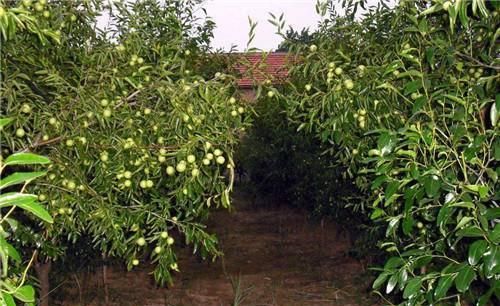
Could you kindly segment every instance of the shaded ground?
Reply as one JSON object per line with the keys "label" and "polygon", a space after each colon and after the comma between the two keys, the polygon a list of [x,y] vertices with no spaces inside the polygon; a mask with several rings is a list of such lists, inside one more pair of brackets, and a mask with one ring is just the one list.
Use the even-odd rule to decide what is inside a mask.
{"label": "shaded ground", "polygon": [[[117,267],[108,270],[108,276],[110,305],[177,306],[264,305],[304,306],[313,305],[339,305],[346,306],[376,305],[368,290],[370,280],[359,262],[346,255],[349,245],[348,239],[344,235],[340,235],[333,224],[320,224],[308,222],[306,213],[284,207],[278,208],[264,208],[266,203],[259,203],[258,208],[252,207],[246,197],[240,194],[234,199],[235,211],[231,213],[223,211],[214,214],[209,229],[218,234],[225,257],[213,263],[201,262],[189,255],[189,249],[181,253],[179,265],[181,270],[172,289],[156,288],[147,269],[138,269],[128,272]],[[97,272],[89,281],[80,280],[81,298],[78,293],[77,281],[65,283],[65,306],[86,305],[104,305],[103,299],[102,276]]]}

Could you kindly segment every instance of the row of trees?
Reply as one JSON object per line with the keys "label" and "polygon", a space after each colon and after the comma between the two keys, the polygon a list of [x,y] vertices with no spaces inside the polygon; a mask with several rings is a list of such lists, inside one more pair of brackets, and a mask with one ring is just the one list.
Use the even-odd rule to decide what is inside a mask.
{"label": "row of trees", "polygon": [[[212,36],[213,23],[208,19],[199,19],[194,12],[200,1],[136,1],[130,4],[97,0],[73,1],[0,1],[1,67],[1,112],[13,122],[1,130],[3,156],[16,152],[32,152],[46,155],[52,162],[45,176],[27,186],[26,191],[36,193],[50,215],[51,224],[16,210],[11,216],[1,205],[2,223],[1,236],[23,253],[21,257],[29,259],[34,254],[33,262],[39,273],[42,305],[48,305],[50,262],[66,260],[66,250],[78,248],[78,257],[93,256],[122,259],[130,269],[145,262],[153,264],[155,280],[161,285],[172,281],[172,273],[181,269],[177,264],[175,248],[187,244],[204,259],[219,256],[216,237],[208,232],[203,223],[212,207],[229,207],[233,176],[232,151],[249,121],[245,107],[236,98],[232,77],[223,73],[213,73],[225,67],[207,61],[209,40]],[[21,267],[10,261],[10,279],[1,283],[0,305],[13,305],[13,301],[3,289],[15,287],[25,280]],[[104,11],[110,14],[110,27],[106,30],[96,30],[96,19]],[[11,253],[2,246],[0,254]],[[23,223],[13,223],[14,218]]]}
{"label": "row of trees", "polygon": [[[340,223],[370,235],[371,246],[379,248],[384,259],[372,288],[383,297],[392,296],[392,303],[404,305],[493,305],[500,299],[500,248],[499,199],[500,149],[498,112],[500,108],[498,47],[500,3],[496,1],[424,1],[402,0],[392,9],[382,2],[376,7],[366,7],[366,1],[345,1],[346,16],[337,15],[333,1],[316,7],[325,17],[309,44],[291,40],[287,41],[291,54],[290,81],[276,94],[261,97],[259,110],[264,124],[256,124],[249,140],[253,148],[262,148],[252,155],[246,153],[248,168],[263,161],[280,167],[269,167],[270,171],[250,171],[255,178],[265,177],[278,186],[283,185],[289,199],[298,205],[306,205],[319,214],[337,216]],[[359,6],[366,8],[361,18],[355,18]],[[279,31],[283,30],[283,23],[275,19]],[[281,113],[287,122],[278,119]]]}

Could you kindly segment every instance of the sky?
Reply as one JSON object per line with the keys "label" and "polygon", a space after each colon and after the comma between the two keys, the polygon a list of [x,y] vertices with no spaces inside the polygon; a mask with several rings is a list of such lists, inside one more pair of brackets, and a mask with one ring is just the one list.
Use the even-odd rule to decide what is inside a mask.
{"label": "sky", "polygon": [[[232,45],[237,45],[236,51],[244,51],[247,44],[250,27],[248,17],[257,23],[255,31],[255,37],[252,43],[249,47],[269,51],[277,48],[282,39],[276,32],[276,27],[269,23],[270,16],[269,13],[279,16],[283,13],[286,24],[284,31],[290,26],[299,31],[303,28],[308,28],[314,30],[321,18],[316,12],[315,7],[317,0],[204,0],[201,6],[205,8],[208,14],[216,24],[216,28],[214,32],[214,37],[212,41],[212,47],[216,49],[230,50]],[[98,28],[105,28],[109,21],[109,16],[105,11],[98,21]],[[340,4],[343,0],[333,0],[336,5],[338,13],[342,11]],[[374,5],[381,0],[368,0],[368,5]],[[396,0],[383,0],[392,3]]]}
{"label": "sky", "polygon": [[222,48],[227,51],[233,43],[238,46],[237,50],[241,51],[245,50],[248,39],[248,33],[250,28],[248,18],[257,23],[255,38],[250,46],[264,50],[268,50],[275,49],[282,40],[282,38],[276,34],[276,28],[266,20],[270,19],[269,11],[278,17],[282,12],[287,25],[291,25],[294,29],[301,29],[308,26],[311,30],[315,28],[320,18],[315,9],[316,0],[207,0],[204,4],[208,14],[213,20],[217,26],[214,32],[214,38],[211,45],[215,48]]}

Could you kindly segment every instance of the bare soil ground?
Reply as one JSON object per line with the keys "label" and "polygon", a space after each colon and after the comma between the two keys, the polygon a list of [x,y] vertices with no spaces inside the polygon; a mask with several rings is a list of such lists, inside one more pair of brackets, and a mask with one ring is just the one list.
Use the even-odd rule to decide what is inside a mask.
{"label": "bare soil ground", "polygon": [[[346,255],[349,248],[349,241],[344,234],[340,234],[334,224],[310,222],[307,217],[307,213],[284,207],[277,207],[261,203],[256,207],[252,205],[243,194],[238,194],[233,202],[235,208],[233,212],[222,211],[214,213],[209,224],[209,231],[217,233],[225,256],[215,262],[201,262],[192,256],[189,249],[181,251],[179,266],[181,270],[177,277],[173,286],[169,288],[157,288],[152,281],[149,267],[139,268],[129,272],[120,267],[109,268],[107,277],[110,305],[135,306],[202,306],[270,305],[277,306],[340,305],[345,306],[378,305],[369,292],[369,284],[371,279],[358,261]],[[99,271],[90,277],[79,277],[80,291],[76,282],[68,281],[64,286],[64,301],[56,304],[67,306],[86,305],[104,305],[102,277]],[[90,279],[85,282],[81,278]]]}

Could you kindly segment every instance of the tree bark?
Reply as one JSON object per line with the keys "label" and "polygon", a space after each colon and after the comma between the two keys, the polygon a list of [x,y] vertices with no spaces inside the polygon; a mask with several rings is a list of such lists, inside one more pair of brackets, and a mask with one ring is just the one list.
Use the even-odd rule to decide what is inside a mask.
{"label": "tree bark", "polygon": [[102,255],[103,259],[102,274],[103,279],[103,283],[104,295],[105,305],[108,305],[109,303],[109,299],[108,280],[107,265],[106,258],[105,254]]}
{"label": "tree bark", "polygon": [[51,268],[51,262],[49,261],[47,262],[40,262],[35,264],[35,270],[37,274],[40,285],[39,300],[39,306],[49,306],[50,283],[49,279],[49,275]]}

